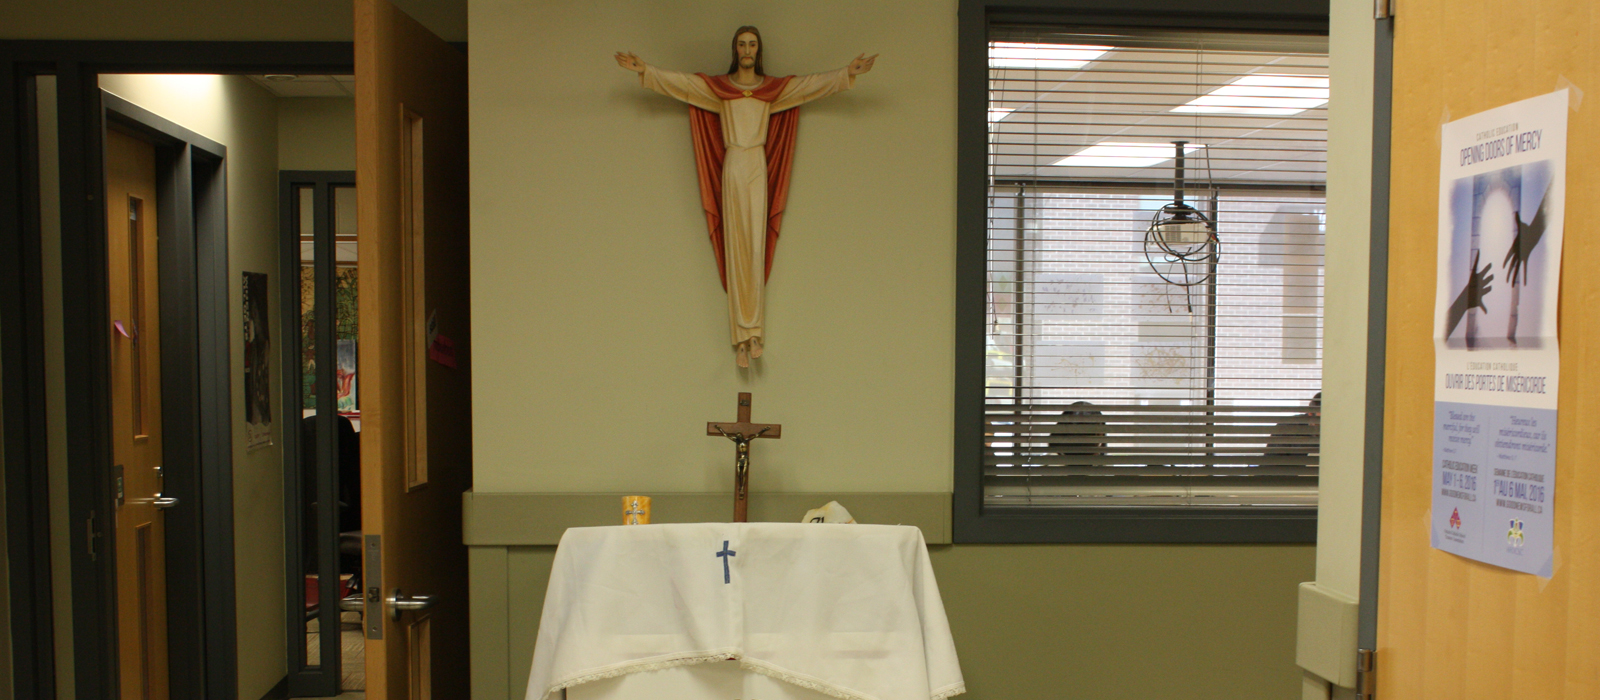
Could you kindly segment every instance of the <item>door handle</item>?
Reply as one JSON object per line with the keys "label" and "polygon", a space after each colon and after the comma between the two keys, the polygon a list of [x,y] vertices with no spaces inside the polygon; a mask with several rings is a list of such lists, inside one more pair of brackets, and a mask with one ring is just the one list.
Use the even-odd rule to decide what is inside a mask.
{"label": "door handle", "polygon": [[164,491],[164,468],[159,465],[154,467],[157,478],[161,485],[161,490],[154,494],[152,505],[158,509],[169,509],[178,505],[180,500],[176,497],[167,497],[163,496],[162,491]]}
{"label": "door handle", "polygon": [[419,611],[427,609],[437,603],[438,597],[433,595],[423,595],[407,596],[397,587],[386,600],[389,607],[391,619],[399,619],[403,611]]}

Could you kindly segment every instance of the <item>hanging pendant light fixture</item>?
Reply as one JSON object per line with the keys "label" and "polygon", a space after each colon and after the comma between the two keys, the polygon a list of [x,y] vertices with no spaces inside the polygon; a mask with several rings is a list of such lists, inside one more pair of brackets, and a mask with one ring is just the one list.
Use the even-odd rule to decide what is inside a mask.
{"label": "hanging pendant light fixture", "polygon": [[1206,282],[1214,272],[1214,266],[1219,257],[1220,243],[1216,233],[1216,224],[1201,211],[1185,203],[1185,147],[1188,141],[1178,140],[1172,142],[1175,148],[1174,201],[1161,207],[1154,215],[1145,235],[1145,255],[1152,269],[1164,280],[1172,284],[1186,287]]}

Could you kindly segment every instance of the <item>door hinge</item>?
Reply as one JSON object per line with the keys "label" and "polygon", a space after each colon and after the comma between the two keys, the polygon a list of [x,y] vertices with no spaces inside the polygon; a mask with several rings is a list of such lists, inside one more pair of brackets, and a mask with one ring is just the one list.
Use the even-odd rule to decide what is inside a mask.
{"label": "door hinge", "polygon": [[1376,679],[1375,650],[1369,649],[1357,649],[1356,700],[1375,700]]}
{"label": "door hinge", "polygon": [[1374,0],[1374,20],[1380,20],[1391,19],[1394,15],[1393,0]]}

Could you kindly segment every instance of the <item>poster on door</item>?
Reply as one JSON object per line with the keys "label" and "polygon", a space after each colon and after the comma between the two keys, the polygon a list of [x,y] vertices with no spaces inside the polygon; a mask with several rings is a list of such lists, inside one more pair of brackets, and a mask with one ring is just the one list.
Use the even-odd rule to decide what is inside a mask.
{"label": "poster on door", "polygon": [[1568,91],[1561,90],[1446,123],[1441,132],[1438,271],[1434,334],[1436,357],[1431,543],[1434,548],[1498,566],[1546,577],[1552,576],[1557,399],[1560,373],[1557,329],[1564,209]]}

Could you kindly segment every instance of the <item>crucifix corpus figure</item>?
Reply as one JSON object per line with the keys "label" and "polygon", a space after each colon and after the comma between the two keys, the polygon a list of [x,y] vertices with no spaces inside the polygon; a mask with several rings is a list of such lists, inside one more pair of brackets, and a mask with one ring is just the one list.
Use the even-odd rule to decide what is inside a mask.
{"label": "crucifix corpus figure", "polygon": [[724,436],[736,444],[734,522],[748,522],[748,502],[749,450],[750,442],[759,438],[781,439],[781,424],[755,424],[751,422],[751,393],[741,391],[738,395],[737,417],[736,422],[708,422],[706,434],[710,436]]}
{"label": "crucifix corpus figure", "polygon": [[765,75],[760,31],[745,25],[734,32],[731,64],[726,75],[686,74],[650,66],[633,53],[619,52],[614,57],[620,66],[639,74],[642,86],[690,104],[691,128],[702,202],[728,303],[733,344],[738,366],[748,368],[750,359],[762,356],[764,340],[764,291],[786,203],[800,104],[851,88],[857,75],[870,71],[877,56],[860,55],[844,68],[824,73],[776,78]]}

